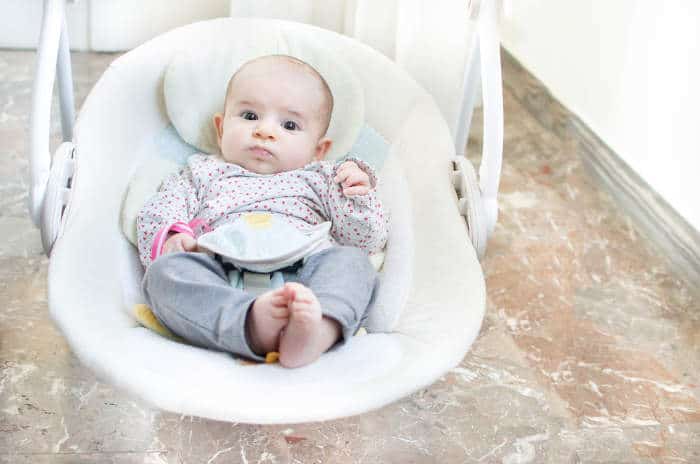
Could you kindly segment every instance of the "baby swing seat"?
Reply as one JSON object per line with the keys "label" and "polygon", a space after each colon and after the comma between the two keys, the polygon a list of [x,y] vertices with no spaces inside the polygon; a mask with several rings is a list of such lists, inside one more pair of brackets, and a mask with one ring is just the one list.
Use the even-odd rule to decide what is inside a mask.
{"label": "baby swing seat", "polygon": [[[61,232],[53,246],[49,268],[49,310],[77,357],[102,378],[133,393],[161,409],[224,421],[254,423],[292,423],[330,419],[361,413],[387,404],[430,384],[460,362],[477,335],[485,310],[484,278],[460,211],[452,180],[454,148],[448,128],[431,96],[388,58],[349,37],[308,25],[274,20],[226,18],[196,23],[166,33],[116,59],[93,88],[80,111],[73,136],[74,178]],[[140,282],[143,272],[136,250],[123,233],[120,220],[125,194],[135,173],[159,147],[155,141],[173,125],[163,91],[165,71],[179,53],[199,53],[204,43],[210,47],[240,41],[252,28],[259,36],[274,35],[281,50],[297,40],[320,43],[351,70],[361,88],[362,123],[383,136],[388,145],[387,157],[378,163],[379,193],[391,217],[389,238],[382,267],[380,291],[367,323],[368,335],[355,337],[310,365],[290,370],[277,365],[240,363],[230,355],[171,341],[137,324],[129,311],[142,300]]]}

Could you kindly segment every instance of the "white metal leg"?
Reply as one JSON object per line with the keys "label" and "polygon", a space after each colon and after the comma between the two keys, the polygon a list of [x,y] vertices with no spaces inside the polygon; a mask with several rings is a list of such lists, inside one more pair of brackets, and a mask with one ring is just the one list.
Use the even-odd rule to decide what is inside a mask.
{"label": "white metal leg", "polygon": [[498,35],[498,12],[496,0],[483,0],[478,28],[483,102],[484,129],[482,159],[479,170],[479,178],[488,234],[492,235],[498,216],[498,205],[497,196],[500,180],[503,150],[503,135],[504,129],[503,110],[502,81],[500,57],[500,41]]}
{"label": "white metal leg", "polygon": [[39,44],[38,48],[36,72],[33,88],[33,98],[30,128],[30,173],[31,177],[30,194],[30,212],[32,219],[37,227],[41,227],[41,214],[50,167],[50,154],[49,147],[51,102],[56,70],[57,57],[61,33],[63,27],[65,12],[65,5],[64,0],[44,0],[44,6]]}
{"label": "white metal leg", "polygon": [[[29,139],[29,161],[31,182],[30,186],[29,207],[32,220],[41,230],[42,241],[45,252],[49,254],[60,231],[64,212],[69,203],[70,193],[69,179],[73,176],[75,150],[71,142],[75,116],[72,74],[68,34],[65,17],[65,0],[44,0],[42,25],[37,53],[36,73],[33,88],[33,97]],[[58,75],[58,85],[61,114],[61,120],[64,143],[60,146],[52,160],[50,149],[50,130],[51,110],[54,82]]]}
{"label": "white metal leg", "polygon": [[465,156],[466,147],[468,140],[471,124],[474,109],[478,100],[481,96],[477,93],[481,76],[481,72],[479,46],[479,36],[476,34],[471,48],[470,57],[464,72],[464,80],[463,87],[464,91],[462,104],[457,125],[457,130],[455,140],[455,151],[458,156]]}
{"label": "white metal leg", "polygon": [[73,126],[75,118],[75,113],[73,83],[68,32],[65,17],[64,17],[61,34],[57,60],[57,70],[61,115],[62,133],[64,142],[71,141],[73,136]]}

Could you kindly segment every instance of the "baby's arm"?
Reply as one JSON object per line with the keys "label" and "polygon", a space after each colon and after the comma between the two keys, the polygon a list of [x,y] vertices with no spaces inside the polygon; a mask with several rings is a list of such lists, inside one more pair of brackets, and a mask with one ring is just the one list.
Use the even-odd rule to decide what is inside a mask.
{"label": "baby's arm", "polygon": [[377,180],[376,176],[371,167],[359,159],[352,158],[344,162],[336,165],[327,164],[323,171],[327,175],[328,189],[324,199],[329,217],[332,223],[331,234],[338,243],[361,248],[370,253],[380,251],[385,245],[388,233],[387,228],[387,218],[375,189]]}
{"label": "baby's arm", "polygon": [[196,217],[199,207],[199,202],[196,189],[193,180],[191,168],[187,164],[179,174],[173,174],[165,179],[158,192],[147,201],[137,216],[137,226],[138,246],[141,261],[146,268],[159,256],[167,252],[176,251],[181,247],[183,251],[194,249],[189,241],[182,242],[184,233],[191,238],[193,233],[188,223],[192,218]]}

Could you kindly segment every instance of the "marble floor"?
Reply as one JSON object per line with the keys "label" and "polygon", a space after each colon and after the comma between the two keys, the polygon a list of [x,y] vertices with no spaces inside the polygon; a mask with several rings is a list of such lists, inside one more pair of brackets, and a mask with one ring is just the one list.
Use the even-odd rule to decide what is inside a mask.
{"label": "marble floor", "polygon": [[[27,132],[35,54],[25,51],[0,51],[0,227],[5,239],[0,242],[0,462],[5,463],[439,463],[700,463],[700,302],[658,252],[584,170],[575,141],[549,128],[527,111],[507,85],[505,92],[505,152],[500,200],[500,219],[483,265],[487,281],[488,309],[480,335],[463,362],[428,388],[374,412],[335,421],[281,426],[262,426],[222,423],[158,411],[100,381],[77,361],[48,316],[46,291],[47,258],[42,255],[40,239],[25,210],[28,186]],[[83,54],[73,55],[77,99],[80,103],[115,55]],[[473,148],[479,148],[479,115],[474,122]],[[53,121],[54,142],[58,141],[58,119]],[[505,66],[506,82],[517,77]]]}

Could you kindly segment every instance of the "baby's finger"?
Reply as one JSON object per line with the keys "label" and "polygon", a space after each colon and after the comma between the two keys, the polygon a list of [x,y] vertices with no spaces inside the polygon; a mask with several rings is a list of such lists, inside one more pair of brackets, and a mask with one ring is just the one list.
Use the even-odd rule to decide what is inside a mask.
{"label": "baby's finger", "polygon": [[345,170],[350,169],[357,166],[356,165],[353,161],[345,161],[340,165],[338,169],[341,170]]}
{"label": "baby's finger", "polygon": [[347,187],[359,185],[369,185],[369,179],[365,173],[361,171],[357,171],[359,172],[354,172],[349,175],[347,179],[343,183],[343,187]]}
{"label": "baby's finger", "polygon": [[363,195],[368,193],[370,189],[366,186],[360,185],[356,186],[350,187],[343,189],[343,194],[346,196]]}
{"label": "baby's finger", "polygon": [[166,243],[165,247],[168,253],[183,251],[180,240],[178,239],[174,239],[176,240],[168,240]]}
{"label": "baby's finger", "polygon": [[348,170],[342,170],[341,172],[340,168],[336,173],[336,175],[333,180],[335,181],[333,182],[339,183],[343,182],[347,178],[350,173]]}
{"label": "baby's finger", "polygon": [[188,236],[184,236],[180,242],[182,247],[185,251],[195,251],[197,247],[197,243],[195,239],[192,237]]}
{"label": "baby's finger", "polygon": [[358,168],[355,163],[350,161],[346,161],[339,166],[336,171],[336,176],[334,179],[335,182],[341,182],[347,175],[351,173]]}

